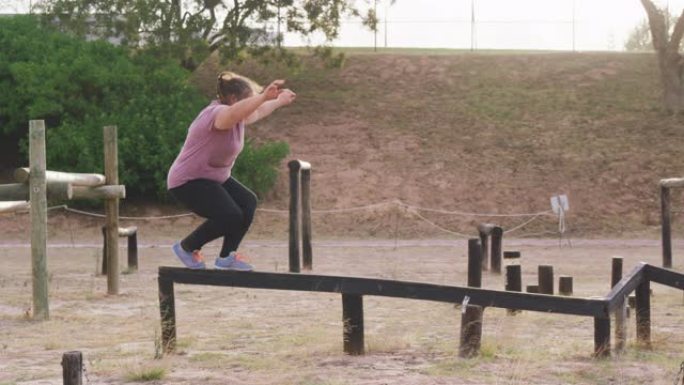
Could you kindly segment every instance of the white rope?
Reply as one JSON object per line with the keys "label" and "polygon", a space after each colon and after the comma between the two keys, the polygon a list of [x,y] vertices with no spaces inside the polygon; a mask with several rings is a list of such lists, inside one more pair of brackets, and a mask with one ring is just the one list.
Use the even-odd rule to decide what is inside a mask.
{"label": "white rope", "polygon": [[438,209],[426,208],[415,206],[410,205],[400,202],[403,205],[408,208],[428,212],[450,215],[470,216],[483,217],[524,217],[546,215],[552,215],[552,211],[550,210],[533,213],[500,214],[496,213],[477,213],[458,211],[451,211]]}
{"label": "white rope", "polygon": [[322,214],[341,213],[368,210],[377,208],[396,204],[399,205],[403,205],[403,203],[395,200],[396,201],[390,201],[367,205],[348,208],[335,209],[319,210],[312,210],[312,214]]}
{"label": "white rope", "polygon": [[[446,233],[467,238],[472,236],[465,234],[453,231],[439,225],[420,214],[419,211],[451,215],[486,217],[516,217],[531,216],[531,218],[520,224],[503,232],[507,234],[514,232],[526,226],[543,215],[549,215],[550,211],[545,211],[534,213],[502,214],[493,214],[473,213],[426,208],[407,204],[399,200],[393,200],[369,205],[338,209],[320,210],[312,210],[312,213],[319,214],[329,214],[360,211],[374,209],[392,205],[396,205],[412,215],[434,227]],[[173,219],[192,216],[196,215],[192,213],[183,213],[174,215],[141,217],[139,216],[119,216],[123,220],[154,220]],[[63,209],[68,212],[88,216],[100,218],[105,218],[105,215],[71,208],[66,205],[61,205],[48,208],[48,210]],[[540,234],[563,234],[565,231],[565,214],[562,208],[559,214],[559,228],[558,233],[549,232],[537,233]],[[282,214],[288,214],[290,210],[284,210],[260,208],[256,210],[267,213]]]}
{"label": "white rope", "polygon": [[539,218],[540,215],[538,215],[533,217],[519,225],[512,228],[504,231],[504,235],[505,234],[511,233],[520,229],[524,227],[535,220]]}
{"label": "white rope", "polygon": [[410,211],[408,212],[416,216],[420,219],[438,229],[444,232],[454,235],[466,238],[471,238],[474,236],[456,232],[455,232],[438,225],[421,215],[416,211]]}
{"label": "white rope", "polygon": [[[183,214],[160,216],[137,217],[135,216],[119,216],[119,219],[126,220],[149,220],[172,219],[184,217],[193,216],[196,214],[190,213],[185,213]],[[64,208],[67,212],[72,212],[77,214],[89,216],[101,218],[105,218],[106,216],[102,214],[93,213],[75,209],[73,209],[65,205],[61,207]],[[61,208],[58,206],[54,208]]]}

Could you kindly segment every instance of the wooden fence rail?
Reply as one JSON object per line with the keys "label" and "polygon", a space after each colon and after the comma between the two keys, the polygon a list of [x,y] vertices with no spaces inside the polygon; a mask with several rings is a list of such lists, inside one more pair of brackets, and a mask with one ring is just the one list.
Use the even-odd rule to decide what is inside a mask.
{"label": "wooden fence rail", "polygon": [[684,274],[641,263],[617,283],[604,299],[576,298],[475,288],[369,278],[286,273],[225,271],[217,270],[196,270],[172,267],[160,267],[158,276],[162,337],[162,343],[166,352],[173,352],[175,348],[176,332],[174,283],[278,290],[341,293],[343,301],[345,352],[352,354],[363,354],[363,295],[371,295],[461,304],[465,297],[469,297],[469,304],[484,307],[493,307],[586,316],[594,317],[594,354],[598,356],[610,356],[611,325],[610,313],[620,306],[629,292],[636,291],[637,337],[643,343],[650,343],[650,309],[649,286],[651,281],[684,290]]}

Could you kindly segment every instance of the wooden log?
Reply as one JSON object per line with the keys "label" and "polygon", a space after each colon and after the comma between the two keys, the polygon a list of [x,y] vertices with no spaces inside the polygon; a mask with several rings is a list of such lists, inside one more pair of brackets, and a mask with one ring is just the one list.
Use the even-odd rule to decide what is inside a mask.
{"label": "wooden log", "polygon": [[521,258],[521,252],[519,251],[504,251],[503,254],[503,259],[505,260],[509,260],[512,262]]}
{"label": "wooden log", "polygon": [[364,328],[363,305],[363,297],[360,295],[342,294],[343,316],[343,338],[344,352],[351,355],[360,355],[364,354]]}
{"label": "wooden log", "polygon": [[470,287],[481,287],[482,278],[481,261],[482,255],[482,251],[479,240],[475,238],[468,239],[468,270],[467,285]]}
{"label": "wooden log", "polygon": [[661,179],[660,182],[660,186],[663,187],[669,188],[684,187],[684,178],[670,178],[666,179]]}
{"label": "wooden log", "polygon": [[[89,186],[93,187],[105,185],[105,176],[100,174],[79,173],[75,173],[55,171],[46,170],[46,178],[48,183],[53,182],[69,183],[75,186]],[[15,170],[14,175],[15,180],[20,183],[25,183],[29,180],[30,174],[29,168],[19,168]]]}
{"label": "wooden log", "polygon": [[31,120],[29,124],[29,154],[31,174],[28,185],[30,193],[31,217],[31,237],[33,312],[33,318],[37,320],[49,320],[47,258],[47,184],[45,175],[46,163],[45,126],[43,120]]}
{"label": "wooden log", "polygon": [[311,271],[312,269],[312,243],[311,208],[311,168],[309,163],[307,168],[301,167],[301,203],[302,237],[302,253],[303,251],[302,261],[303,269]]}
{"label": "wooden log", "polygon": [[[116,198],[112,198],[105,201],[107,249],[107,281],[108,295],[119,295],[119,281],[120,279],[118,238],[119,220],[119,200]],[[119,181],[118,174],[117,126],[106,126],[103,128],[104,144],[104,156],[106,185],[118,185]]]}
{"label": "wooden log", "polygon": [[175,351],[176,343],[176,322],[175,309],[174,286],[173,280],[160,274],[158,278],[160,308],[161,330],[161,335],[162,353],[171,353]]}
{"label": "wooden log", "polygon": [[539,286],[537,285],[527,285],[526,288],[526,292],[529,293],[539,293]]}
{"label": "wooden log", "polygon": [[661,185],[660,191],[661,199],[661,229],[662,251],[662,264],[664,268],[672,268],[672,253],[671,230],[671,203],[670,188]]}
{"label": "wooden log", "polygon": [[610,347],[610,334],[610,318],[604,318],[594,317],[594,342],[595,346],[594,351],[594,356],[598,358],[603,358],[610,357],[611,352]]}
{"label": "wooden log", "polygon": [[300,272],[299,219],[300,182],[299,181],[300,175],[299,170],[301,165],[298,160],[294,160],[287,163],[290,171],[290,192],[289,215],[289,272]]}
{"label": "wooden log", "polygon": [[490,235],[494,228],[499,227],[494,224],[486,223],[479,223],[477,227],[479,233],[481,234]]}
{"label": "wooden log", "polygon": [[559,294],[561,295],[565,295],[569,296],[573,294],[573,277],[569,276],[560,276],[559,279]]}
{"label": "wooden log", "polygon": [[[0,185],[0,201],[14,201],[29,200],[30,196],[30,188],[29,184],[21,184],[18,183],[14,184],[4,184]],[[65,201],[73,198],[73,189],[71,184],[60,182],[51,182],[46,184],[47,199],[50,201]]]}
{"label": "wooden log", "polygon": [[497,225],[491,232],[491,257],[491,268],[492,272],[497,274],[501,274],[502,258],[503,229]]}
{"label": "wooden log", "polygon": [[105,186],[94,187],[80,186],[73,186],[73,199],[122,199],[126,197],[125,185],[107,185]]}
{"label": "wooden log", "polygon": [[595,299],[549,296],[537,294],[519,293],[468,287],[449,286],[383,279],[303,274],[261,272],[244,272],[209,269],[198,270],[176,267],[160,266],[158,276],[170,279],[175,283],[184,284],[194,284],[227,287],[237,287],[292,291],[342,293],[367,296],[367,295],[461,304],[467,295],[470,299],[468,303],[488,307],[509,308],[550,313],[569,314],[596,317],[608,317],[606,299]]}
{"label": "wooden log", "polygon": [[137,232],[137,226],[131,226],[129,227],[120,227],[118,230],[118,236],[121,237],[129,237],[135,235]]}
{"label": "wooden log", "polygon": [[483,308],[480,306],[469,304],[463,309],[461,319],[461,328],[460,339],[459,356],[465,358],[469,358],[477,356],[480,350],[482,337],[482,330]]}
{"label": "wooden log", "polygon": [[540,294],[554,295],[554,279],[553,266],[549,265],[538,265],[538,286]]}
{"label": "wooden log", "polygon": [[0,214],[7,213],[23,212],[30,210],[30,203],[26,201],[10,201],[4,202],[0,201]]}
{"label": "wooden log", "polygon": [[82,378],[83,368],[82,357],[82,353],[78,351],[71,351],[63,354],[62,360],[61,364],[63,369],[63,385],[82,385]]}

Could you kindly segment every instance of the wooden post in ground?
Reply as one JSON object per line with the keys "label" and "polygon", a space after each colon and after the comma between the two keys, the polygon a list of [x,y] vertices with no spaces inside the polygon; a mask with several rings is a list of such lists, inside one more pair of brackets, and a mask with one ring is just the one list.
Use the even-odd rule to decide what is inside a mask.
{"label": "wooden post in ground", "polygon": [[463,309],[461,323],[461,325],[459,356],[465,358],[473,357],[478,355],[481,347],[483,309],[481,306],[473,305],[466,305]]}
{"label": "wooden post in ground", "polygon": [[[106,199],[105,202],[107,251],[107,279],[108,295],[119,295],[119,280],[120,278],[118,238],[119,220],[119,198]],[[119,181],[118,174],[117,128],[116,126],[106,126],[103,129],[104,145],[105,179],[107,185],[118,185]]]}
{"label": "wooden post in ground", "polygon": [[176,341],[176,325],[175,308],[174,285],[173,281],[170,279],[159,277],[158,278],[161,324],[161,335],[162,353],[170,353],[175,351]]}
{"label": "wooden post in ground", "polygon": [[562,295],[571,296],[573,293],[573,277],[571,276],[560,276],[559,279],[559,294]]}
{"label": "wooden post in ground", "polygon": [[538,265],[538,281],[539,293],[553,295],[554,293],[554,281],[553,266],[549,265]]}
{"label": "wooden post in ground", "polygon": [[343,340],[344,352],[351,355],[360,355],[364,354],[364,336],[363,297],[360,295],[342,294],[343,316]]}
{"label": "wooden post in ground", "polygon": [[102,254],[101,273],[103,275],[107,275],[107,260],[108,262],[107,252],[108,248],[107,247],[107,226],[105,225],[101,227],[101,231],[103,236],[103,250]]}
{"label": "wooden post in ground", "polygon": [[481,287],[482,273],[481,265],[482,253],[482,249],[480,245],[480,241],[476,238],[472,238],[468,240],[468,276],[467,285],[471,287]]}
{"label": "wooden post in ground", "polygon": [[[481,269],[485,271],[488,270],[488,266],[489,250],[488,244],[489,233],[480,229],[479,234],[481,249]],[[481,228],[487,225],[481,225],[480,228]],[[486,230],[486,227],[483,229]]]}
{"label": "wooden post in ground", "polygon": [[600,358],[610,357],[611,352],[610,351],[610,318],[601,318],[595,317],[594,320],[594,340],[595,344],[594,355],[595,357]]}
{"label": "wooden post in ground", "polygon": [[[516,264],[517,265],[510,265],[506,266],[506,277],[505,290],[510,291],[521,292],[522,290],[521,270],[521,266]],[[508,309],[506,314],[513,315],[517,312],[513,309]]]}
{"label": "wooden post in ground", "polygon": [[[625,321],[626,317],[626,301],[623,300],[620,306],[615,311],[615,349],[617,353],[621,353],[624,350],[626,338],[626,325]],[[612,258],[611,277],[611,288],[616,286],[622,278],[623,272],[623,258],[617,257]]]}
{"label": "wooden post in ground", "polygon": [[650,311],[650,281],[644,281],[638,285],[635,291],[636,301],[635,317],[636,321],[636,334],[638,343],[645,347],[650,348],[651,344]]}
{"label": "wooden post in ground", "polygon": [[300,182],[299,181],[300,175],[299,171],[300,167],[300,162],[297,160],[293,160],[288,163],[288,165],[290,172],[290,189],[289,224],[289,272],[300,272],[299,223]]}
{"label": "wooden post in ground", "polygon": [[302,242],[302,266],[304,270],[312,270],[312,246],[311,242],[312,238],[311,213],[311,165],[307,162],[301,162],[302,164],[300,181],[301,185],[301,196]]}
{"label": "wooden post in ground", "polygon": [[127,236],[127,246],[128,266],[129,272],[138,271],[138,254],[137,231],[137,227],[131,234]]}
{"label": "wooden post in ground", "polygon": [[63,374],[63,385],[82,385],[82,376],[83,370],[82,357],[82,353],[78,351],[71,351],[63,354],[62,360]]}
{"label": "wooden post in ground", "polygon": [[502,252],[503,234],[503,230],[500,226],[496,226],[492,229],[491,236],[491,268],[492,272],[497,274],[501,274],[502,270],[501,266],[502,264]]}
{"label": "wooden post in ground", "polygon": [[31,120],[29,124],[29,147],[30,169],[29,187],[30,197],[32,273],[33,313],[33,320],[49,320],[47,257],[47,199],[45,126],[43,120]]}
{"label": "wooden post in ground", "polygon": [[670,188],[662,185],[660,186],[661,204],[661,223],[662,253],[663,267],[668,268],[672,268],[672,254],[671,231],[671,203]]}
{"label": "wooden post in ground", "polygon": [[[462,309],[461,322],[460,346],[459,353],[460,357],[472,357],[479,354],[480,347],[480,343],[482,336],[482,323],[483,307],[472,305],[465,303]],[[468,287],[481,287],[482,279],[482,267],[483,249],[480,244],[480,242],[476,237],[468,240]]]}

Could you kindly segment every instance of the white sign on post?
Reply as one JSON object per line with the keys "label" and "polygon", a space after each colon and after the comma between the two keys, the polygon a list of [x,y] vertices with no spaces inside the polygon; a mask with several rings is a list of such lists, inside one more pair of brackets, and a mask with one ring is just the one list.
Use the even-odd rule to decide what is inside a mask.
{"label": "white sign on post", "polygon": [[562,195],[552,196],[550,200],[553,212],[558,215],[561,211],[565,212],[569,211],[569,203],[567,195],[563,194]]}

